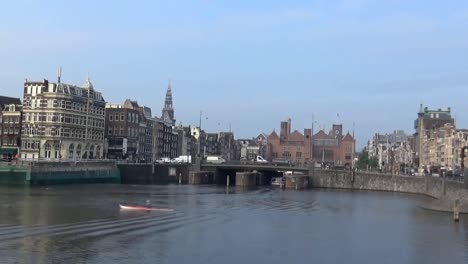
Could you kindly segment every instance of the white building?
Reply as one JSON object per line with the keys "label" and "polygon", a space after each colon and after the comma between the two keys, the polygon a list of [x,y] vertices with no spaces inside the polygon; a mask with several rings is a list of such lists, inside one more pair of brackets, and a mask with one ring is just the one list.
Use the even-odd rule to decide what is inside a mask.
{"label": "white building", "polygon": [[25,81],[24,88],[21,159],[45,159],[50,160],[69,159],[74,160],[103,158],[104,140],[105,102],[100,92],[95,91],[89,76],[82,87],[61,83],[60,78],[61,73],[59,69],[58,83],[54,83],[47,80],[39,81]]}

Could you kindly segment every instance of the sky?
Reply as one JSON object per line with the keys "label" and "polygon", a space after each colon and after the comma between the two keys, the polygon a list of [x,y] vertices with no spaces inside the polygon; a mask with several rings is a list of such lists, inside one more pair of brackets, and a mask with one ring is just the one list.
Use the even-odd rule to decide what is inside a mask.
{"label": "sky", "polygon": [[202,128],[211,132],[233,130],[237,138],[251,138],[262,132],[280,131],[280,121],[292,118],[292,128],[302,131],[314,122],[314,132],[321,128],[330,129],[333,123],[343,123],[345,132],[352,132],[354,122],[357,145],[362,148],[375,132],[386,133],[400,128],[411,134],[420,104],[436,109],[450,107],[459,128],[468,128],[468,1],[392,0],[365,0],[287,1],[265,0],[210,1],[206,0],[180,1],[104,1],[25,1],[1,1],[0,32],[0,95],[22,97],[23,80],[57,80],[57,67],[62,66],[62,82],[83,85],[88,71],[96,90],[102,92],[106,101],[117,103],[129,98],[152,108],[153,114],[160,116],[169,79],[172,84],[175,113],[178,124],[197,125],[202,110]]}

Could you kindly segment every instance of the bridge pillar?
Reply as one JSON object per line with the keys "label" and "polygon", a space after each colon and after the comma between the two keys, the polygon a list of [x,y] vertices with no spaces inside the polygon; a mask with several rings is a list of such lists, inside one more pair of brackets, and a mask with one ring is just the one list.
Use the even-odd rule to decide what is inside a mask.
{"label": "bridge pillar", "polygon": [[195,185],[204,184],[212,184],[214,180],[214,176],[212,172],[200,171],[198,172],[191,172],[189,178],[189,184]]}
{"label": "bridge pillar", "polygon": [[464,174],[464,186],[467,190],[468,188],[468,168],[464,169],[463,176]]}
{"label": "bridge pillar", "polygon": [[310,162],[308,165],[308,176],[310,177],[314,176],[314,171],[315,167],[314,164],[315,166],[314,162]]}
{"label": "bridge pillar", "polygon": [[290,175],[285,177],[286,179],[286,186],[284,186],[288,189],[297,189],[295,190],[303,189],[307,189],[309,185],[309,177],[306,175]]}
{"label": "bridge pillar", "polygon": [[201,160],[200,158],[196,158],[195,162],[192,166],[192,170],[195,172],[197,172],[201,171]]}
{"label": "bridge pillar", "polygon": [[236,186],[245,187],[251,187],[256,186],[257,180],[259,173],[255,172],[236,172]]}

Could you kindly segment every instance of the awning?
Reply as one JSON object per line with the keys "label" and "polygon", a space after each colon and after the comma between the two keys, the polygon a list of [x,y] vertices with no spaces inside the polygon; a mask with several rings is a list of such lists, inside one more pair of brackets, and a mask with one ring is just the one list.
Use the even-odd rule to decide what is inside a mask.
{"label": "awning", "polygon": [[16,148],[0,148],[0,154],[3,155],[11,154],[12,155],[16,155],[18,151],[18,149]]}

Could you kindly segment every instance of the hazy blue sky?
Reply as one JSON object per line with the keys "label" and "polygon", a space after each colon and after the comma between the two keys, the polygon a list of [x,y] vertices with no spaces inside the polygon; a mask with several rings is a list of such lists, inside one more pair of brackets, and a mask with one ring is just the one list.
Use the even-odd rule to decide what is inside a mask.
{"label": "hazy blue sky", "polygon": [[355,120],[357,140],[360,147],[377,130],[391,132],[394,128],[413,132],[413,124],[420,102],[434,108],[451,106],[459,127],[468,127],[468,1],[389,0],[263,1],[242,0],[230,1],[81,1],[5,1],[1,2],[0,31],[0,94],[21,97],[24,78],[56,80],[57,65],[63,65],[63,82],[82,84],[89,70],[96,90],[102,91],[108,102],[121,102],[129,97],[151,108],[159,117],[169,77],[173,84],[174,103],[177,120],[185,124],[198,124],[199,110],[203,110],[209,120],[203,120],[203,127],[211,131],[227,130],[230,121],[237,137],[251,137],[260,132],[279,130],[279,122],[289,117],[293,119],[293,128],[301,131],[306,126],[310,127],[312,113],[318,122],[316,126],[329,128],[333,122],[342,122],[350,131]]}

